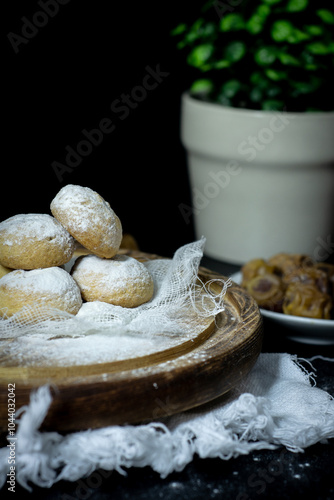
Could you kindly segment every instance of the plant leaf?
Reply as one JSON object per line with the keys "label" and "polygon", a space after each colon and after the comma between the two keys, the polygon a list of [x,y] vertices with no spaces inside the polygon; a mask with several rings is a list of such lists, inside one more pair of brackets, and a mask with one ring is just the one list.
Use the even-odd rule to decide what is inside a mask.
{"label": "plant leaf", "polygon": [[226,47],[224,51],[225,59],[226,59],[231,62],[236,62],[238,61],[245,55],[246,51],[246,46],[244,42],[240,41],[231,41]]}
{"label": "plant leaf", "polygon": [[265,70],[267,77],[274,81],[279,81],[287,78],[287,72],[285,71],[274,70],[274,69],[269,68]]}
{"label": "plant leaf", "polygon": [[274,40],[278,42],[282,42],[287,40],[289,36],[291,36],[292,35],[294,31],[294,27],[291,22],[284,20],[278,20],[273,23],[271,31],[271,35]]}
{"label": "plant leaf", "polygon": [[305,25],[304,27],[307,33],[313,36],[319,36],[323,34],[324,30],[324,29],[322,26],[318,25]]}
{"label": "plant leaf", "polygon": [[216,69],[223,69],[228,67],[231,66],[231,62],[225,59],[221,59],[213,64],[213,67]]}
{"label": "plant leaf", "polygon": [[261,32],[263,28],[263,19],[259,16],[255,14],[247,21],[246,25],[248,32],[255,35]]}
{"label": "plant leaf", "polygon": [[289,0],[287,6],[286,5],[286,10],[289,12],[298,12],[303,10],[307,7],[308,3],[308,0]]}
{"label": "plant leaf", "polygon": [[295,89],[295,93],[296,95],[303,94],[308,94],[313,92],[319,88],[321,84],[321,80],[315,76],[310,79],[310,80],[306,82],[302,82],[292,81],[291,84]]}
{"label": "plant leaf", "polygon": [[281,0],[262,0],[263,2],[264,3],[269,5],[273,5],[281,2]]}
{"label": "plant leaf", "polygon": [[281,110],[284,108],[284,103],[283,101],[271,99],[272,100],[267,100],[263,101],[262,105],[262,109],[270,111]]}
{"label": "plant leaf", "polygon": [[313,54],[322,55],[326,55],[330,53],[331,51],[329,46],[319,41],[318,41],[307,44],[306,49]]}
{"label": "plant leaf", "polygon": [[270,13],[270,7],[267,5],[261,4],[263,5],[259,5],[247,22],[246,25],[247,30],[252,34],[257,34],[261,32],[264,27],[267,18]]}
{"label": "plant leaf", "polygon": [[252,102],[259,102],[262,100],[263,94],[262,90],[258,87],[254,87],[250,92],[249,97]]}
{"label": "plant leaf", "polygon": [[208,79],[199,79],[195,81],[194,81],[190,88],[190,92],[194,94],[208,94],[213,90],[214,86],[212,80]]}
{"label": "plant leaf", "polygon": [[298,29],[294,28],[293,32],[287,37],[287,40],[288,42],[293,44],[302,42],[307,40],[310,38],[308,34]]}
{"label": "plant leaf", "polygon": [[276,48],[268,46],[269,47],[264,47],[260,48],[255,52],[254,56],[255,60],[258,64],[262,66],[266,66],[270,65],[275,61],[276,57]]}
{"label": "plant leaf", "polygon": [[187,25],[184,23],[182,23],[177,26],[171,31],[171,36],[177,36],[183,33],[187,30]]}
{"label": "plant leaf", "polygon": [[192,50],[189,54],[187,60],[188,64],[195,67],[200,68],[204,63],[208,61],[208,60],[211,56],[213,54],[214,48],[212,44],[206,43],[208,44],[202,44],[195,47]]}
{"label": "plant leaf", "polygon": [[245,23],[243,18],[240,14],[234,13],[230,13],[224,16],[223,16],[220,22],[220,30],[224,32],[232,31],[236,31],[244,28],[245,27]]}
{"label": "plant leaf", "polygon": [[250,75],[250,80],[252,84],[258,87],[262,90],[266,90],[271,83],[266,76],[262,71],[255,71]]}
{"label": "plant leaf", "polygon": [[235,79],[231,79],[233,80],[229,80],[222,85],[222,93],[228,98],[233,98],[240,89],[241,89],[242,85],[240,81]]}
{"label": "plant leaf", "polygon": [[283,92],[280,86],[277,86],[271,83],[271,84],[268,88],[266,93],[268,97],[276,97]]}
{"label": "plant leaf", "polygon": [[320,9],[316,11],[317,14],[321,19],[324,23],[330,24],[334,24],[334,13],[326,9]]}
{"label": "plant leaf", "polygon": [[300,66],[301,64],[299,60],[295,57],[288,53],[284,52],[278,52],[277,55],[278,58],[283,65],[296,66]]}

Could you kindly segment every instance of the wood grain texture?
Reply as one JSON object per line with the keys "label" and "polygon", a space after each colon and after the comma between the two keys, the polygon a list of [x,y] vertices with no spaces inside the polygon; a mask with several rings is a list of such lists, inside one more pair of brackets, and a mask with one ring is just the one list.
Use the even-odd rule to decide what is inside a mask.
{"label": "wood grain texture", "polygon": [[[228,289],[225,299],[225,311],[204,327],[194,342],[188,341],[159,353],[132,359],[100,364],[81,366],[47,368],[40,366],[25,368],[18,366],[0,365],[0,429],[6,432],[8,413],[7,389],[9,383],[15,383],[16,391],[16,409],[27,404],[32,390],[44,384],[50,384],[53,397],[52,403],[42,429],[68,432],[111,425],[140,423],[154,420],[202,405],[228,392],[245,377],[254,364],[261,350],[262,342],[262,320],[258,307],[253,299],[238,285],[234,283]],[[200,279],[204,282],[214,279],[227,279],[217,273],[201,267],[199,273]],[[135,251],[125,252],[140,260],[145,260],[158,257]]]}

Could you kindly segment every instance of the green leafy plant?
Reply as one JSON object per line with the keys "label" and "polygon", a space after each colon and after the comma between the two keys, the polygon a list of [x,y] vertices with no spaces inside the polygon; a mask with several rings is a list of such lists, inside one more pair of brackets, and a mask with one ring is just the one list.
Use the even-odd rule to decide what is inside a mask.
{"label": "green leafy plant", "polygon": [[228,106],[251,109],[301,111],[328,111],[334,109],[334,23],[333,0],[246,0],[221,2],[212,0],[203,5],[200,17],[190,24],[181,23],[172,32],[178,48],[184,53],[194,80],[189,90],[193,96]]}

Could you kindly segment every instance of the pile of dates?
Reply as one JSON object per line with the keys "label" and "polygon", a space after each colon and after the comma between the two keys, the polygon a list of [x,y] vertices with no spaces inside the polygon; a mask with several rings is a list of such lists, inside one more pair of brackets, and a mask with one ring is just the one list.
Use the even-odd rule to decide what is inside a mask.
{"label": "pile of dates", "polygon": [[334,319],[334,265],[326,262],[314,262],[308,255],[279,253],[266,260],[260,258],[249,261],[242,268],[242,285],[256,301],[260,308],[285,314],[317,319]]}

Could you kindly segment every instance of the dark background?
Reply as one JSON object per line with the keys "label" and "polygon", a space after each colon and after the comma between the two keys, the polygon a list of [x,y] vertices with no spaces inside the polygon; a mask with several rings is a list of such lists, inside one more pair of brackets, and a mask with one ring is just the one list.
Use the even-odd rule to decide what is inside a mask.
{"label": "dark background", "polygon": [[[71,183],[90,187],[106,198],[121,219],[124,230],[134,235],[143,251],[171,256],[178,247],[194,239],[193,226],[186,223],[179,209],[180,203],[191,204],[185,153],[180,140],[180,97],[193,78],[168,33],[179,22],[197,17],[203,1],[131,2],[69,0],[67,4],[59,5],[59,11],[25,43],[20,43],[16,54],[8,38],[8,33],[22,35],[23,17],[31,21],[41,9],[38,0],[6,1],[1,5],[6,8],[2,38],[3,53],[2,78],[2,178],[0,202],[0,221],[18,213],[49,213],[50,202],[62,186]],[[256,456],[239,457],[229,461],[196,459],[181,473],[174,473],[164,481],[149,469],[132,469],[126,478],[115,473],[98,488],[89,489],[87,498],[103,500],[111,497],[128,499],[185,498],[269,498],[305,498],[306,491],[314,498],[328,500],[333,494],[332,479],[333,445],[331,440],[329,446],[321,444],[311,447],[303,454],[290,453],[282,475],[266,485],[266,492],[259,496],[249,485],[249,478],[278,460],[281,451],[259,451]],[[105,135],[103,141],[70,172],[64,173],[62,182],[58,179],[52,167],[54,160],[65,164],[66,146],[76,147],[83,138],[82,129],[94,130],[103,118],[112,119],[116,127],[112,133]],[[148,66],[153,69],[158,66],[169,75],[123,120],[111,111],[110,105],[123,94],[128,94],[144,80]],[[330,346],[312,346],[282,342],[282,331],[269,331],[265,338],[264,352],[291,352],[307,358],[315,355],[334,356]],[[63,497],[77,498],[78,483],[62,482],[52,489],[34,489],[42,498],[57,499]],[[332,392],[332,366],[317,364],[318,386]]]}
{"label": "dark background", "polygon": [[[100,193],[110,204],[122,221],[124,231],[134,234],[141,250],[171,256],[178,247],[194,239],[192,221],[186,222],[179,208],[180,203],[191,204],[185,153],[180,140],[180,99],[182,92],[188,88],[192,76],[169,33],[178,23],[198,17],[202,1],[130,2],[64,0],[57,13],[40,15],[42,3],[54,9],[55,0],[24,1],[6,2],[5,24],[2,39],[4,49],[3,84],[3,99],[2,188],[0,221],[18,213],[48,213],[51,200],[65,184],[77,184],[90,187]],[[111,119],[116,128],[88,153],[77,166],[57,177],[52,165],[55,161],[64,164],[68,146],[74,149],[85,138],[82,131],[96,129],[103,118]],[[130,94],[137,85],[141,86],[148,67],[168,73],[154,89],[148,90],[147,94],[125,118],[123,113],[111,111],[111,104],[123,94]]]}

